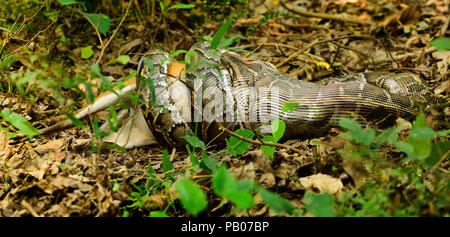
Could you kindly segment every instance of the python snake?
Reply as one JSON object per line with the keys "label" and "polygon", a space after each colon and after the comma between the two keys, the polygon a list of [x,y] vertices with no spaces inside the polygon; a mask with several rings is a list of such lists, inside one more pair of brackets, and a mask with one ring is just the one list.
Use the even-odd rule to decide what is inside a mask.
{"label": "python snake", "polygon": [[[205,42],[193,45],[190,50],[195,56],[193,62],[176,75],[170,73],[173,64],[168,53],[156,49],[141,59],[138,68],[138,91],[141,96],[143,113],[152,132],[158,140],[171,146],[183,146],[187,143],[182,137],[188,135],[195,135],[206,141],[218,138],[219,143],[226,134],[220,133],[218,121],[231,129],[243,128],[259,130],[263,133],[270,133],[270,122],[277,118],[285,121],[286,125],[285,139],[297,137],[302,138],[325,135],[330,128],[337,125],[340,118],[352,118],[361,123],[370,121],[382,126],[390,125],[399,117],[414,119],[418,107],[429,104],[431,92],[427,83],[417,76],[406,73],[383,73],[379,72],[359,73],[331,79],[318,84],[293,79],[279,72],[275,66],[265,61],[245,59],[233,52],[226,50],[210,50],[210,45]],[[291,111],[282,108],[287,105],[291,105]]]}

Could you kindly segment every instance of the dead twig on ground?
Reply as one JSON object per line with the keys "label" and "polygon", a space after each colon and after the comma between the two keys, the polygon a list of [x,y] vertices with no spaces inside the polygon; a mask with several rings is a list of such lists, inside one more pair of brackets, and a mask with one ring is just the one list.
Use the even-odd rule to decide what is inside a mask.
{"label": "dead twig on ground", "polygon": [[317,40],[309,44],[300,50],[297,51],[292,54],[287,58],[275,66],[278,68],[279,68],[294,58],[303,53],[314,46],[314,45],[328,42],[332,42],[340,39],[353,38],[360,38],[375,39],[371,36],[355,35],[350,35],[346,36],[336,37],[332,39],[321,40]]}
{"label": "dead twig on ground", "polygon": [[444,37],[446,33],[450,23],[450,14],[447,18],[447,19],[441,29],[440,34],[441,37]]}
{"label": "dead twig on ground", "polygon": [[409,57],[423,55],[427,55],[437,50],[433,47],[431,47],[423,51],[417,52],[408,53],[403,55],[397,56],[395,57],[391,55],[391,58],[382,58],[375,60],[365,60],[363,63],[363,65],[374,64],[378,64],[387,63],[389,62],[401,60]]}
{"label": "dead twig on ground", "polygon": [[239,139],[252,144],[259,145],[273,146],[275,147],[282,148],[293,151],[299,154],[301,154],[301,150],[298,149],[288,145],[279,143],[271,142],[264,142],[247,138],[240,135],[226,128],[219,122],[218,121],[219,130],[223,131]]}
{"label": "dead twig on ground", "polygon": [[329,28],[329,27],[321,25],[315,25],[307,23],[292,24],[292,23],[281,22],[279,23],[288,27],[295,28],[306,28],[319,29],[328,30]]}
{"label": "dead twig on ground", "polygon": [[349,16],[336,15],[332,14],[320,13],[310,12],[296,8],[293,7],[287,4],[282,1],[279,1],[282,6],[289,11],[290,11],[296,14],[307,17],[312,17],[326,19],[340,21],[348,23],[360,24],[364,25],[365,24],[373,24],[373,22],[365,20],[362,20],[358,18]]}

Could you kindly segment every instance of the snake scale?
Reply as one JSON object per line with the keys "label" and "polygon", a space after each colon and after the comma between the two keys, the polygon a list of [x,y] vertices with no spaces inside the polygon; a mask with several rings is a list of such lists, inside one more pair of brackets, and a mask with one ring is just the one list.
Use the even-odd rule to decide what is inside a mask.
{"label": "snake scale", "polygon": [[[361,123],[369,121],[381,126],[391,125],[399,117],[413,120],[419,107],[429,104],[431,92],[427,83],[415,75],[406,73],[388,73],[376,72],[358,73],[330,79],[319,84],[293,79],[279,72],[275,66],[265,61],[245,59],[233,52],[226,50],[212,50],[207,42],[195,43],[190,49],[193,53],[195,62],[178,72],[171,72],[174,66],[168,53],[156,49],[141,59],[138,68],[138,91],[141,96],[143,113],[152,132],[159,141],[175,147],[187,144],[182,137],[188,135],[195,135],[206,141],[216,140],[219,144],[226,135],[219,128],[219,122],[231,130],[241,128],[259,130],[263,133],[270,133],[270,122],[277,118],[286,122],[286,131],[283,138],[299,138],[316,137],[326,134],[330,128],[337,125],[340,118],[352,118]],[[287,105],[291,105],[291,110],[282,109]]]}

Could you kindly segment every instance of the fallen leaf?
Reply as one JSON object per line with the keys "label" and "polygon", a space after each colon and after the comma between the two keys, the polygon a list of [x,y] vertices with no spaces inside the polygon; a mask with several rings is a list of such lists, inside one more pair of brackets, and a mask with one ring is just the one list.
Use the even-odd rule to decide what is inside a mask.
{"label": "fallen leaf", "polygon": [[363,184],[366,180],[367,175],[368,175],[367,171],[361,161],[356,159],[352,159],[345,157],[344,156],[343,164],[343,168],[344,170],[353,180],[356,188],[359,188],[361,184]]}
{"label": "fallen leaf", "polygon": [[311,190],[316,189],[322,192],[326,190],[331,194],[335,194],[341,191],[344,187],[341,180],[322,173],[318,173],[310,176],[299,178],[299,180],[303,187]]}
{"label": "fallen leaf", "polygon": [[37,146],[34,150],[41,155],[48,152],[53,152],[60,151],[61,148],[64,143],[65,140],[63,139],[59,139],[50,142],[43,145]]}
{"label": "fallen leaf", "polygon": [[276,183],[275,177],[273,173],[263,173],[259,179],[259,183],[264,185],[265,187],[270,188],[274,187]]}

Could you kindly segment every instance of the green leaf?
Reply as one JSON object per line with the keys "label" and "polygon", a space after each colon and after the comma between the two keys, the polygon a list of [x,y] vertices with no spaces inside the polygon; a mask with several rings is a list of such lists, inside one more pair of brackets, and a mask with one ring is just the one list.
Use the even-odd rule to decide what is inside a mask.
{"label": "green leaf", "polygon": [[150,212],[149,218],[150,217],[169,217],[165,212],[161,211],[154,211]]}
{"label": "green leaf", "polygon": [[130,60],[130,56],[126,55],[121,55],[115,59],[115,61],[123,65],[126,65]]}
{"label": "green leaf", "polygon": [[190,64],[192,63],[191,58],[192,57],[194,57],[194,62],[197,62],[198,60],[198,56],[197,52],[193,51],[190,51],[186,52],[185,56],[185,60],[186,64]]}
{"label": "green leaf", "polygon": [[83,124],[83,123],[80,119],[76,118],[73,114],[67,114],[66,116],[69,118],[74,125],[75,126],[81,128],[85,127],[87,125]]}
{"label": "green leaf", "polygon": [[113,105],[110,104],[109,106],[110,114],[110,119],[109,117],[108,122],[112,131],[117,132],[118,130],[117,125],[118,127],[118,121],[117,114],[116,110],[115,110]]}
{"label": "green leaf", "polygon": [[280,140],[284,134],[286,126],[284,121],[279,119],[275,119],[272,123],[272,132],[274,140],[274,142],[276,142]]}
{"label": "green leaf", "polygon": [[110,20],[109,16],[103,14],[99,14],[81,13],[84,15],[92,22],[95,27],[100,32],[105,36],[107,35],[110,25]]}
{"label": "green leaf", "polygon": [[41,131],[35,128],[34,127],[31,123],[22,116],[18,114],[5,109],[0,114],[3,119],[4,120],[13,126],[18,129],[19,132],[25,135],[30,139],[34,136],[42,133]]}
{"label": "green leaf", "polygon": [[58,2],[59,3],[64,6],[65,5],[79,4],[80,3],[75,0],[57,0]]}
{"label": "green leaf", "polygon": [[81,58],[86,59],[87,59],[93,56],[94,52],[92,48],[92,46],[87,46],[83,48],[82,47],[81,54]]}
{"label": "green leaf", "polygon": [[398,134],[400,130],[400,128],[398,127],[392,127],[394,128],[389,128],[382,131],[377,135],[376,140],[380,145],[387,142],[394,143],[398,140]]}
{"label": "green leaf", "polygon": [[162,12],[166,11],[165,10],[165,5],[163,1],[158,1]]}
{"label": "green leaf", "polygon": [[[242,209],[246,209],[251,207],[255,204],[252,196],[249,192],[251,191],[252,184],[244,181],[238,183],[231,174],[225,166],[221,166],[221,167],[217,169],[213,176],[213,189],[216,194],[221,197],[229,200],[236,205],[237,208]],[[250,185],[250,189],[248,186]]]}
{"label": "green leaf", "polygon": [[431,128],[427,127],[423,128],[413,128],[410,133],[409,138],[411,139],[422,140],[426,140],[433,139],[436,135],[435,131]]}
{"label": "green leaf", "polygon": [[446,136],[450,134],[450,129],[446,129],[448,130],[436,131],[436,133],[437,135],[441,137],[442,137]]}
{"label": "green leaf", "polygon": [[333,212],[334,197],[328,193],[314,194],[310,192],[306,192],[305,197],[305,207],[307,211],[317,217],[334,217],[335,215],[334,210]]}
{"label": "green leaf", "polygon": [[153,177],[156,173],[153,168],[150,162],[149,161],[147,168],[147,176],[149,177]]}
{"label": "green leaf", "polygon": [[202,160],[200,164],[201,169],[202,168],[205,168],[209,170],[214,172],[218,163],[218,161],[214,158],[210,156],[203,150],[202,149],[201,154],[203,159]]}
{"label": "green leaf", "polygon": [[[262,145],[261,148],[266,157],[273,158],[276,147],[272,146]],[[262,140],[265,142],[274,142],[275,139],[271,136],[264,136]]]}
{"label": "green leaf", "polygon": [[425,116],[426,115],[422,112],[420,112],[417,116],[414,122],[413,123],[413,128],[427,128],[428,126]]}
{"label": "green leaf", "polygon": [[376,131],[372,129],[367,129],[362,133],[357,133],[355,134],[360,143],[366,146],[370,146],[374,140],[376,136]]}
{"label": "green leaf", "polygon": [[95,136],[99,139],[108,135],[106,132],[100,130],[100,127],[98,122],[98,118],[95,116],[93,120],[93,127]]}
{"label": "green leaf", "polygon": [[434,47],[439,51],[443,51],[450,50],[450,38],[443,37],[431,41],[429,44]]}
{"label": "green leaf", "polygon": [[234,36],[230,38],[228,38],[224,40],[219,44],[217,48],[224,48],[229,46],[235,42],[237,40],[243,37],[241,35],[237,35],[235,36]]}
{"label": "green leaf", "polygon": [[246,209],[250,208],[255,204],[254,200],[252,196],[249,192],[243,191],[234,190],[234,191],[229,193],[227,197],[231,202],[235,204],[238,209]]}
{"label": "green leaf", "polygon": [[162,162],[162,169],[165,174],[166,172],[165,176],[173,181],[175,181],[175,177],[174,179],[172,172],[168,172],[172,170],[173,170],[173,166],[170,160],[167,149],[165,149],[163,153]]}
{"label": "green leaf", "polygon": [[259,188],[258,186],[258,192],[261,196],[265,204],[271,209],[279,213],[284,212],[291,214],[293,210],[293,208],[289,201],[282,197],[269,191],[264,188],[260,186]]}
{"label": "green leaf", "polygon": [[4,61],[0,61],[0,68],[6,68],[6,69],[10,68],[12,64],[21,59],[21,57],[13,56],[14,55],[10,55],[8,56],[4,59],[2,60]]}
{"label": "green leaf", "polygon": [[186,177],[176,183],[175,186],[180,198],[182,204],[185,209],[190,213],[195,216],[206,208],[207,202],[206,196],[202,189],[200,189],[197,185],[190,181]]}
{"label": "green leaf", "polygon": [[237,183],[237,190],[241,191],[245,191],[250,192],[253,190],[254,186],[254,181],[252,180],[239,180]]}
{"label": "green leaf", "polygon": [[120,184],[116,182],[115,182],[113,186],[113,187],[112,191],[115,192],[119,191],[120,189]]}
{"label": "green leaf", "polygon": [[218,46],[221,40],[224,36],[230,27],[232,23],[232,20],[230,19],[224,24],[220,27],[214,36],[211,43],[210,49],[214,49],[213,50],[217,49]]}
{"label": "green leaf", "polygon": [[188,136],[184,136],[181,138],[184,138],[192,147],[197,148],[202,148],[202,150],[205,146],[204,142],[199,139],[198,137],[194,136],[186,135]]}
{"label": "green leaf", "polygon": [[191,4],[175,4],[177,5],[170,6],[167,10],[167,11],[173,9],[188,9],[193,8],[197,5]]}
{"label": "green leaf", "polygon": [[235,191],[237,187],[237,184],[232,175],[224,165],[219,168],[216,171],[213,176],[213,182],[212,180],[213,188],[214,192],[219,196],[223,198],[227,198],[229,193]]}
{"label": "green leaf", "polygon": [[446,153],[450,148],[450,141],[445,141],[447,142],[437,142],[432,144],[432,149],[430,155],[425,161],[425,165],[428,167],[432,167],[437,163],[439,162],[441,158],[443,158]]}
{"label": "green leaf", "polygon": [[[251,144],[247,142],[233,136],[226,140],[227,146],[227,152],[232,155],[235,156],[240,155],[247,151],[250,147]],[[234,132],[241,136],[249,139],[253,139],[254,135],[253,131],[245,129],[239,129]]]}
{"label": "green leaf", "polygon": [[66,42],[66,37],[64,33],[63,32],[59,40],[62,44],[65,44]]}
{"label": "green leaf", "polygon": [[398,141],[394,143],[395,146],[403,152],[404,152],[408,155],[413,154],[414,148],[411,144],[404,142]]}
{"label": "green leaf", "polygon": [[353,131],[362,130],[362,128],[360,124],[355,121],[352,120],[347,118],[343,118],[339,120],[339,126],[346,129],[350,131]]}
{"label": "green leaf", "polygon": [[339,125],[344,128],[348,130],[349,130],[350,134],[355,142],[368,146],[372,144],[372,143],[376,137],[376,131],[372,129],[369,129],[363,130],[360,124],[355,121],[345,118],[343,118],[339,120]]}

